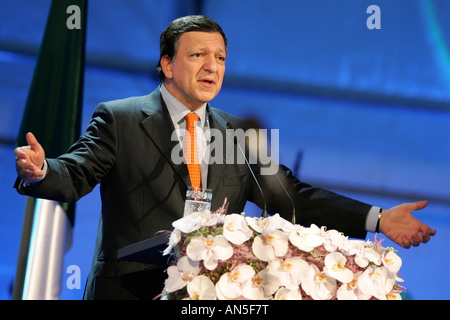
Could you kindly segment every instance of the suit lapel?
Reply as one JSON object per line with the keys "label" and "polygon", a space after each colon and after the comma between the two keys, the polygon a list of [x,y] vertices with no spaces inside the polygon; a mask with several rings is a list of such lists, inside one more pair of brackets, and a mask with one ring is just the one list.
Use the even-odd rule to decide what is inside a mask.
{"label": "suit lapel", "polygon": [[142,110],[147,116],[142,120],[140,124],[161,154],[163,155],[169,164],[174,170],[186,187],[190,184],[189,176],[186,164],[179,161],[174,162],[172,158],[172,152],[175,150],[180,150],[178,139],[174,133],[175,129],[167,108],[161,97],[160,90],[158,89],[149,95],[145,104],[142,108]]}
{"label": "suit lapel", "polygon": [[227,153],[233,152],[233,141],[229,133],[227,133],[227,121],[222,117],[212,108],[208,107],[207,111],[209,118],[210,124],[210,128],[218,130],[221,133],[214,138],[218,139],[222,139],[223,150],[216,150],[216,152],[222,152],[223,158],[221,163],[210,163],[208,170],[208,188],[213,190],[213,195],[216,190],[218,190],[219,184],[222,179],[224,173],[226,168]]}
{"label": "suit lapel", "polygon": [[[180,150],[179,142],[175,134],[172,140],[172,135],[175,130],[171,117],[158,89],[146,97],[146,102],[141,110],[147,115],[140,124],[143,129],[159,151],[164,157],[183,183],[186,189],[190,184],[188,169],[184,162],[177,163],[173,161],[172,156],[173,150]],[[213,163],[208,166],[208,188],[213,190],[213,195],[218,189],[226,168],[226,159],[230,157],[226,154],[234,151],[233,139],[227,131],[227,121],[208,105],[207,108],[207,115],[209,119],[211,129],[215,129],[220,133],[214,138],[221,139],[223,144],[222,159],[222,163]]]}

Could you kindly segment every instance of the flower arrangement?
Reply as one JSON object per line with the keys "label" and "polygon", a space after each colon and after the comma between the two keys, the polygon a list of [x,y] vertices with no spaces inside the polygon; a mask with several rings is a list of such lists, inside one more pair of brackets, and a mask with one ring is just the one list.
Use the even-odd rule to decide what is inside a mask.
{"label": "flower arrangement", "polygon": [[247,217],[243,214],[224,214],[223,208],[213,213],[208,211],[193,213],[174,222],[167,249],[162,254],[175,256],[175,263],[166,269],[168,275],[162,295],[162,299],[185,299],[216,300],[245,299],[252,300],[275,299],[281,300],[316,299],[324,300],[335,299],[401,299],[400,293],[405,290],[397,283],[403,281],[398,276],[402,261],[393,248],[383,248],[380,242],[352,240],[339,232],[314,225],[306,227],[288,222],[277,214],[265,218]]}

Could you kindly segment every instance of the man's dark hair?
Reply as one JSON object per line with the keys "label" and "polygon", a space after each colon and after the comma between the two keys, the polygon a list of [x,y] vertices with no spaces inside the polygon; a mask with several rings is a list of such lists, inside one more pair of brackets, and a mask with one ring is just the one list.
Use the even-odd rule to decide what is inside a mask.
{"label": "man's dark hair", "polygon": [[165,77],[161,67],[161,60],[166,54],[171,61],[177,52],[180,36],[184,33],[193,31],[210,32],[218,32],[222,35],[225,45],[225,49],[227,46],[227,39],[225,34],[219,24],[207,17],[200,15],[192,15],[179,18],[171,22],[168,26],[162,33],[160,37],[160,58],[157,69],[159,73],[159,80],[164,83]]}

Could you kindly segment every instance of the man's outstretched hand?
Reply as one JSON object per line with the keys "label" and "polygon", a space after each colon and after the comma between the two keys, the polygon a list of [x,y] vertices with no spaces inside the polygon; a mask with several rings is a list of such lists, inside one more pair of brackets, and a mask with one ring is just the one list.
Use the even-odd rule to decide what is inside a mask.
{"label": "man's outstretched hand", "polygon": [[16,158],[16,162],[15,164],[17,173],[22,180],[32,181],[41,179],[44,177],[44,173],[42,169],[44,165],[45,158],[45,154],[44,150],[35,137],[31,132],[26,135],[28,146],[17,147],[14,151]]}
{"label": "man's outstretched hand", "polygon": [[382,214],[380,222],[380,231],[390,239],[399,245],[405,248],[410,248],[411,246],[418,246],[422,243],[427,243],[430,239],[437,231],[424,224],[414,217],[411,212],[416,210],[420,210],[426,207],[428,203],[426,200],[413,203],[405,203],[382,211]]}

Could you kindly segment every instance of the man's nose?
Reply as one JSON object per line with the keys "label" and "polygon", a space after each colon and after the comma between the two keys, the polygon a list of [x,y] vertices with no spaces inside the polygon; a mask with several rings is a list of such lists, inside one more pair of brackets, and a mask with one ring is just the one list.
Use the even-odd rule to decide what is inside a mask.
{"label": "man's nose", "polygon": [[207,56],[203,67],[206,70],[213,73],[218,71],[218,63],[215,56]]}

